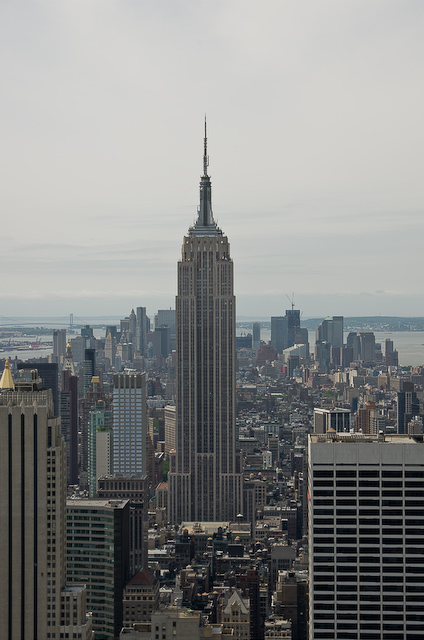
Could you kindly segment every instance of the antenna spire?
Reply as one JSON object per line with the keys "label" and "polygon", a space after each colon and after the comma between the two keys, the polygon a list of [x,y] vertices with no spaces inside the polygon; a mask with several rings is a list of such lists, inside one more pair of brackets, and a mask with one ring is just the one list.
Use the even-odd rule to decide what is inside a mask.
{"label": "antenna spire", "polygon": [[211,236],[222,235],[222,231],[217,226],[214,220],[212,210],[211,181],[208,172],[208,168],[209,160],[207,152],[207,123],[205,114],[204,133],[203,174],[200,180],[200,204],[198,208],[198,218],[194,225],[189,231],[190,235],[205,236]]}
{"label": "antenna spire", "polygon": [[204,146],[203,167],[203,175],[206,176],[207,174],[207,168],[209,163],[209,159],[207,153],[207,130],[206,113],[205,116],[205,125]]}

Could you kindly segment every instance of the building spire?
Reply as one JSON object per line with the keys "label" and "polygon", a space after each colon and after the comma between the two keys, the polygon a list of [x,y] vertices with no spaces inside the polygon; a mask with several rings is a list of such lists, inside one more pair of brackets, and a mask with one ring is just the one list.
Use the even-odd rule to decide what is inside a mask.
{"label": "building spire", "polygon": [[209,164],[209,159],[207,153],[207,128],[206,113],[205,115],[205,121],[204,128],[205,126],[204,145],[203,168],[203,176],[207,177],[207,168]]}
{"label": "building spire", "polygon": [[203,172],[200,182],[200,204],[198,208],[198,217],[194,226],[189,229],[189,234],[192,235],[201,236],[222,235],[221,231],[217,226],[213,218],[211,196],[211,181],[208,172],[209,158],[207,152],[207,127],[206,116],[205,114],[204,135]]}

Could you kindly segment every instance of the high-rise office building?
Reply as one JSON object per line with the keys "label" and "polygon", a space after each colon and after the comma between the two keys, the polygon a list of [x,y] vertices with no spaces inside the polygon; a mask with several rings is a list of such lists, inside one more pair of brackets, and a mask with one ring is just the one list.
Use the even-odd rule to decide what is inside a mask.
{"label": "high-rise office building", "polygon": [[146,474],[147,454],[146,456],[147,438],[146,389],[146,373],[118,373],[113,376],[114,389],[113,394],[113,437],[112,454],[113,458],[112,469],[114,474],[121,473],[125,475]]}
{"label": "high-rise office building", "polygon": [[84,360],[84,354],[86,347],[86,338],[80,335],[71,339],[70,342],[71,343],[74,362],[79,365],[83,364]]}
{"label": "high-rise office building", "polygon": [[309,640],[362,640],[411,640],[421,638],[423,625],[422,606],[424,595],[424,445],[420,437],[351,434],[332,433],[311,435],[309,441],[309,550],[310,554],[309,595],[310,607]]}
{"label": "high-rise office building", "polygon": [[96,352],[94,348],[86,348],[84,353],[83,374],[83,382],[84,396],[87,395],[90,388],[92,378],[96,375]]}
{"label": "high-rise office building", "polygon": [[136,307],[136,345],[135,349],[143,355],[145,355],[146,346],[147,324],[148,319],[146,315],[146,307]]}
{"label": "high-rise office building", "polygon": [[0,402],[0,511],[0,556],[1,560],[0,581],[0,636],[12,640],[71,637],[88,640],[91,636],[91,618],[85,615],[85,588],[81,585],[74,589],[75,605],[66,612],[62,605],[68,598],[69,592],[65,584],[66,552],[65,547],[66,505],[66,456],[65,443],[60,430],[60,420],[54,416],[53,403],[51,390],[40,391],[41,381],[36,370],[21,370],[13,382],[6,362],[6,375],[2,375]]}
{"label": "high-rise office building", "polygon": [[60,364],[61,358],[65,356],[67,343],[66,338],[66,329],[53,329],[53,350],[52,361],[55,363]]}
{"label": "high-rise office building", "polygon": [[172,522],[234,520],[243,507],[241,457],[238,448],[235,408],[235,300],[233,288],[233,267],[227,238],[213,219],[211,197],[211,182],[207,172],[208,163],[206,129],[205,125],[203,172],[200,183],[200,204],[197,221],[183,240],[182,258],[178,265],[178,289],[176,303],[177,397],[176,450],[170,454],[169,493],[169,517]]}
{"label": "high-rise office building", "polygon": [[[83,327],[82,327],[80,332],[82,337],[89,341],[93,339],[94,339],[94,335],[93,328],[88,325],[88,324]],[[87,348],[89,348],[88,346],[87,344]]]}
{"label": "high-rise office building", "polygon": [[72,373],[72,369],[68,368],[62,370],[62,380],[60,396],[60,407],[61,429],[65,439],[67,455],[67,483],[73,485],[78,484],[78,384],[78,377]]}
{"label": "high-rise office building", "polygon": [[[318,326],[316,330],[316,344],[320,345],[325,344],[329,346],[329,361],[328,365],[331,363],[334,367],[341,366],[344,331],[344,320],[343,316],[326,317]],[[320,362],[320,370],[326,372],[329,367],[323,366]],[[318,352],[320,351],[320,347],[318,347]]]}
{"label": "high-rise office building", "polygon": [[375,336],[373,332],[361,332],[359,333],[361,348],[361,360],[365,363],[371,363],[375,362]]}
{"label": "high-rise office building", "polygon": [[272,316],[271,319],[271,345],[280,355],[287,346],[287,318],[284,316]]}
{"label": "high-rise office building", "polygon": [[168,326],[171,334],[175,334],[176,322],[176,314],[175,309],[168,309],[166,310],[158,310],[157,314],[155,314],[154,319],[154,325],[155,331],[159,327]]}
{"label": "high-rise office building", "polygon": [[328,342],[333,348],[341,348],[343,345],[343,340],[344,320],[343,316],[326,317],[318,326],[316,330],[316,340]]}
{"label": "high-rise office building", "polygon": [[[84,487],[87,480],[86,472],[88,471],[88,449],[89,427],[89,412],[91,408],[93,399],[90,392],[92,388],[91,385],[92,378],[96,375],[96,352],[94,348],[87,348],[84,350],[83,373],[83,398],[80,399],[80,424],[81,432],[80,455],[80,482]],[[87,324],[86,331],[88,334],[91,329]],[[84,339],[89,340],[86,336]]]}
{"label": "high-rise office building", "polygon": [[130,314],[129,317],[128,330],[129,338],[130,342],[134,343],[136,338],[136,315],[134,311],[134,309],[132,309]]}
{"label": "high-rise office building", "polygon": [[351,362],[356,362],[360,360],[361,352],[361,342],[359,332],[354,332],[350,331],[347,337],[346,345],[348,349],[351,349],[351,353],[348,354],[351,359]]}
{"label": "high-rise office building", "polygon": [[385,345],[385,362],[386,366],[393,366],[397,367],[399,363],[398,360],[398,351],[394,348],[394,344],[392,340],[386,338]]}
{"label": "high-rise office building", "polygon": [[367,364],[375,362],[376,355],[375,340],[374,332],[350,332],[347,337],[347,346],[352,348],[353,361],[360,361]]}
{"label": "high-rise office building", "polygon": [[175,433],[176,427],[176,409],[175,405],[166,405],[164,411],[164,416],[165,438],[165,456],[168,457],[170,451],[175,449],[176,445]]}
{"label": "high-rise office building", "polygon": [[300,329],[300,311],[293,308],[290,310],[286,310],[287,334],[287,343],[285,348],[288,348],[296,344],[297,339]]}
{"label": "high-rise office building", "polygon": [[138,474],[127,476],[120,474],[114,475],[105,475],[98,478],[98,488],[97,497],[112,500],[128,499],[130,502],[130,517],[129,521],[130,531],[130,575],[132,576],[137,572],[144,568],[148,568],[148,511],[149,497],[148,484],[146,475]]}
{"label": "high-rise office building", "polygon": [[73,485],[78,484],[78,425],[79,421],[78,408],[78,376],[76,375],[71,345],[69,340],[66,349],[66,354],[64,358],[61,376],[60,405],[60,412],[62,433],[65,439],[67,454],[67,483]]}
{"label": "high-rise office building", "polygon": [[111,331],[109,331],[106,336],[105,345],[105,357],[109,359],[110,367],[114,367],[115,363],[116,347],[116,340]]}
{"label": "high-rise office building", "polygon": [[397,434],[403,434],[408,432],[407,426],[409,421],[414,417],[420,415],[420,403],[416,392],[414,383],[407,381],[401,381],[401,389],[397,394]]}
{"label": "high-rise office building", "polygon": [[333,316],[332,320],[333,324],[332,337],[332,346],[338,348],[343,347],[344,341],[344,316]]}
{"label": "high-rise office building", "polygon": [[118,638],[122,626],[123,612],[123,589],[129,578],[130,557],[129,552],[129,523],[130,507],[129,500],[79,499],[66,501],[67,511],[66,535],[67,555],[67,581],[69,585],[84,583],[87,588],[87,606],[93,613],[93,629],[98,640]]}
{"label": "high-rise office building", "polygon": [[256,351],[260,348],[261,334],[261,326],[260,322],[254,322],[252,326],[252,348]]}
{"label": "high-rise office building", "polygon": [[300,339],[300,310],[293,309],[289,310],[286,310],[285,316],[277,316],[271,317],[271,344],[277,351],[280,354],[286,349],[295,345]]}
{"label": "high-rise office building", "polygon": [[175,346],[176,314],[175,309],[169,309],[165,310],[158,310],[158,311],[154,318],[154,323],[155,331],[161,327],[165,327],[169,329],[169,342],[168,353],[171,351],[175,351]]}
{"label": "high-rise office building", "polygon": [[88,478],[89,494],[91,498],[97,493],[97,479],[103,475],[108,475],[111,473],[112,453],[112,410],[110,409],[109,402],[105,400],[101,383],[99,377],[94,376],[91,383],[91,390],[92,404],[88,416]]}
{"label": "high-rise office building", "polygon": [[317,340],[315,343],[315,350],[314,348],[315,356],[315,361],[317,362],[320,373],[328,373],[330,368],[331,345],[325,341]]}
{"label": "high-rise office building", "polygon": [[167,358],[170,352],[171,348],[171,339],[170,328],[167,326],[160,326],[162,327],[157,327],[152,335],[155,336],[156,334],[158,338],[157,343],[159,353],[157,355],[164,356],[162,357]]}

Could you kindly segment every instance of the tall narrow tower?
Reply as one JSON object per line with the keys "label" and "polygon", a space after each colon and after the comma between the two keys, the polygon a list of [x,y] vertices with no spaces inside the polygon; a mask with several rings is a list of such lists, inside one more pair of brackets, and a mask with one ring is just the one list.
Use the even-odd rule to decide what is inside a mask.
{"label": "tall narrow tower", "polygon": [[176,450],[170,455],[169,492],[169,517],[171,522],[233,520],[242,509],[242,485],[241,458],[238,448],[235,419],[235,299],[233,291],[233,267],[228,240],[214,221],[211,203],[211,182],[207,172],[208,162],[206,128],[205,122],[203,173],[200,183],[200,202],[197,221],[184,238],[181,259],[178,264],[178,290],[176,300],[177,401]]}

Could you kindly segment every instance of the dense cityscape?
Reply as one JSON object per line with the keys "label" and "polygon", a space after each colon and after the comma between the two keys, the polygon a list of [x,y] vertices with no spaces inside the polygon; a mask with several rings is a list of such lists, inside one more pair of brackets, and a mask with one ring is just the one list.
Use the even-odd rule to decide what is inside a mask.
{"label": "dense cityscape", "polygon": [[[197,220],[184,237],[180,262],[175,309],[161,309],[150,319],[144,306],[136,306],[116,325],[106,326],[99,337],[90,325],[52,330],[52,353],[46,357],[3,359],[0,386],[0,465],[1,559],[0,636],[5,638],[125,640],[227,638],[243,640],[398,639],[422,638],[424,583],[424,507],[423,402],[424,366],[401,367],[393,339],[378,343],[369,323],[359,327],[339,316],[326,317],[317,324],[314,345],[293,299],[287,310],[270,318],[270,340],[263,339],[261,322],[253,322],[236,336],[236,304],[229,241],[213,217],[205,122],[203,164]],[[393,329],[383,318],[381,327]]]}

